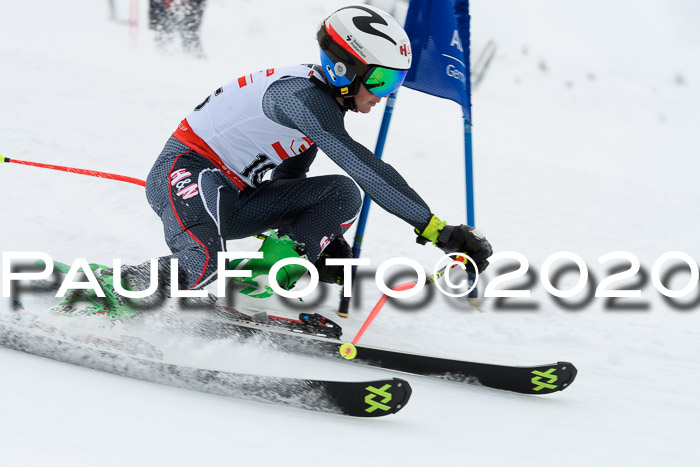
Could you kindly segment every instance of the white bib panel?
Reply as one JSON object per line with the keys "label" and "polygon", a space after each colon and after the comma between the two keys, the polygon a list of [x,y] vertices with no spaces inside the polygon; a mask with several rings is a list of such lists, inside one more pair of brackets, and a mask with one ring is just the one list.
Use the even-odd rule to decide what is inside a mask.
{"label": "white bib panel", "polygon": [[281,164],[283,160],[299,154],[314,144],[300,132],[272,121],[264,114],[262,106],[263,96],[270,85],[277,80],[295,77],[308,77],[312,71],[309,67],[302,65],[260,71],[243,76],[218,89],[193,111],[186,118],[192,131],[208,145],[228,168],[234,172],[247,184],[254,187],[258,185],[266,172]]}

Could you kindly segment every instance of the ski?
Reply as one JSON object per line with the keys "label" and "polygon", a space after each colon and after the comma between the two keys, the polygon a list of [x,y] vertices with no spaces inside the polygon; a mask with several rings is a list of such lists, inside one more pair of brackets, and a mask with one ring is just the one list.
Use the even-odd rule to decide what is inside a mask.
{"label": "ski", "polygon": [[118,375],[188,389],[241,399],[289,406],[315,411],[358,417],[379,417],[399,412],[411,398],[411,388],[408,382],[399,378],[391,378],[360,382],[332,381],[264,376],[190,367],[164,362],[158,359],[163,356],[138,338],[115,340],[88,335],[78,341],[52,326],[34,322],[29,326],[0,322],[0,345],[15,350]]}
{"label": "ski", "polygon": [[205,318],[192,328],[192,332],[214,338],[227,337],[243,340],[263,335],[275,348],[285,351],[341,360],[411,374],[442,379],[467,384],[479,385],[495,389],[527,394],[541,395],[562,391],[571,385],[577,374],[577,369],[571,362],[565,362],[528,366],[514,366],[483,363],[422,355],[361,345],[356,346],[356,356],[348,360],[341,355],[341,345],[346,344],[339,339],[340,333],[338,324],[324,318],[325,322],[318,323],[317,315],[301,314],[299,320],[291,320],[270,316],[267,322],[256,320],[230,307],[217,306],[213,317]]}
{"label": "ski", "polygon": [[[569,387],[576,378],[577,370],[573,363],[562,361],[538,365],[522,366],[502,365],[439,357],[358,345],[354,359],[345,359],[341,353],[341,348],[346,342],[341,341],[342,329],[337,323],[318,314],[301,313],[298,320],[268,315],[264,312],[248,315],[230,307],[218,305],[203,310],[199,318],[179,329],[172,319],[176,331],[184,331],[193,335],[210,339],[230,338],[242,341],[253,338],[262,338],[275,348],[287,352],[324,358],[328,358],[376,367],[393,371],[525,394],[542,395],[561,391]],[[52,307],[51,313],[67,316],[82,316],[92,314],[84,310],[84,303],[71,303]],[[194,313],[188,312],[188,318],[194,318]],[[138,313],[133,319],[140,319]]]}

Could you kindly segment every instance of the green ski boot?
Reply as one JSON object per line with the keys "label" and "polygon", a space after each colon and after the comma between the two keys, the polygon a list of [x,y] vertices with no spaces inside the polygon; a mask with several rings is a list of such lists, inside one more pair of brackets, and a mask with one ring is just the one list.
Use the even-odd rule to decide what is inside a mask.
{"label": "green ski boot", "polygon": [[[111,319],[117,321],[124,321],[130,318],[135,314],[139,300],[137,299],[123,297],[117,293],[114,287],[114,278],[112,269],[103,268],[99,272],[97,278],[101,288],[105,295],[105,300],[107,307],[106,316]],[[125,279],[122,273],[121,283],[123,289],[131,291],[133,290],[130,284]]]}
{"label": "green ski boot", "polygon": [[[138,299],[128,299],[118,295],[114,288],[114,278],[111,268],[102,264],[89,263],[90,269],[94,272],[99,285],[106,297],[100,297],[91,289],[84,289],[72,290],[51,313],[67,316],[74,316],[82,314],[102,314],[114,321],[124,321],[132,317],[135,313],[138,302]],[[58,272],[66,273],[70,270],[70,266],[59,262],[54,262],[54,267]],[[127,290],[133,290],[131,286],[122,276],[122,287]],[[41,266],[44,262],[36,262]]]}
{"label": "green ski boot", "polygon": [[[249,259],[241,268],[252,272],[251,277],[243,278],[232,278],[236,281],[251,286],[239,291],[243,294],[253,298],[266,298],[274,295],[273,289],[263,282],[265,276],[268,276],[273,265],[282,259],[291,258],[300,258],[299,247],[290,237],[286,236],[279,237],[275,231],[268,231],[259,251],[263,253],[263,258]],[[307,271],[305,267],[297,264],[291,264],[279,269],[276,278],[279,285],[286,290],[290,290],[303,275]],[[229,265],[228,269],[235,269],[245,260],[239,259],[232,261]]]}

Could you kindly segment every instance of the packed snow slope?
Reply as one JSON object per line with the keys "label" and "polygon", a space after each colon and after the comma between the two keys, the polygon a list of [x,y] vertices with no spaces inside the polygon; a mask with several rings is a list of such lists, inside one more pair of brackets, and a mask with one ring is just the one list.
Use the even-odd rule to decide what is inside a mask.
{"label": "packed snow slope", "polygon": [[[571,360],[580,372],[572,388],[547,397],[531,397],[409,377],[415,394],[404,412],[381,420],[357,420],[223,398],[135,381],[0,349],[0,465],[305,465],[352,464],[453,465],[697,465],[700,428],[700,324],[698,286],[686,297],[668,301],[655,289],[653,265],[662,254],[675,250],[700,259],[697,181],[700,103],[698,8],[692,1],[532,2],[473,0],[472,7],[473,56],[492,38],[499,48],[484,81],[473,95],[477,222],[498,252],[517,251],[529,260],[530,276],[503,283],[498,288],[531,289],[530,297],[504,300],[482,298],[482,312],[430,289],[402,303],[390,302],[364,337],[363,343],[479,361],[526,365]],[[0,0],[0,153],[11,158],[93,169],[144,178],[175,125],[215,88],[250,71],[318,60],[314,36],[319,20],[346,1],[209,1],[202,26],[206,60],[157,53],[145,24],[146,2],[140,2],[140,31],[132,38],[126,25],[109,21],[106,1],[18,2]],[[167,253],[159,222],[138,186],[11,164],[2,164],[1,251],[45,251],[57,259],[134,263]],[[399,94],[384,156],[416,188],[437,215],[453,223],[465,222],[461,112],[456,104],[404,89]],[[221,342],[166,341],[167,359],[187,364],[263,374],[363,380],[388,372],[308,359]],[[373,262],[362,276],[350,319],[342,322],[350,339],[380,296],[371,274],[386,259],[407,255],[431,271],[440,251],[415,244],[412,228],[375,206],[371,211],[362,254]],[[572,298],[555,299],[539,277],[546,258],[559,251],[575,252],[589,267],[588,287]],[[612,301],[591,295],[604,278],[630,265],[621,259],[602,265],[597,258],[612,251],[627,251],[641,260],[641,272],[610,287],[641,290],[641,297]],[[373,149],[382,113],[378,107],[371,115],[347,115],[349,133]],[[688,265],[672,260],[663,266],[666,287],[677,290],[689,283]],[[308,298],[306,307],[332,313],[339,291],[327,286]],[[561,291],[574,288],[580,275],[561,260],[549,273]],[[501,272],[515,269],[515,261],[501,261],[484,273],[479,291]],[[312,174],[341,172],[328,158],[319,157]],[[255,250],[258,240],[229,241],[228,249]],[[297,303],[270,300],[268,308],[300,308]],[[119,14],[124,19],[127,1],[121,0]]]}

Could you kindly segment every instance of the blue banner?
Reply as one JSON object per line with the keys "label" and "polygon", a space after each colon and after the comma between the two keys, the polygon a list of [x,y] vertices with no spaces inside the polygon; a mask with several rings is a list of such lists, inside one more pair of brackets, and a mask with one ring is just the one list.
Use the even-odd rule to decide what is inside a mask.
{"label": "blue banner", "polygon": [[404,82],[404,86],[439,97],[449,99],[458,103],[462,106],[465,119],[471,126],[470,77],[469,51],[470,43],[468,0],[411,0],[404,28],[410,38],[413,57],[412,65]]}

